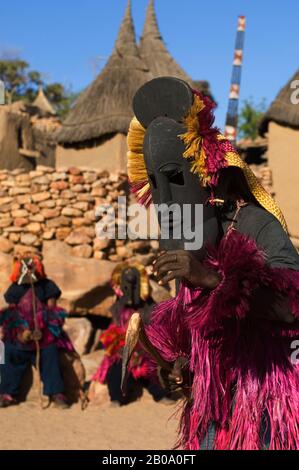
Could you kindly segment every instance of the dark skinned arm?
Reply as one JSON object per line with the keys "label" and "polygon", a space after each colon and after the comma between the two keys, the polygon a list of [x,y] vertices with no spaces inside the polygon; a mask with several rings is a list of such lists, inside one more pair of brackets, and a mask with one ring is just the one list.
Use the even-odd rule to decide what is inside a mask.
{"label": "dark skinned arm", "polygon": [[[216,288],[221,281],[221,275],[215,271],[208,269],[189,252],[178,250],[179,251],[162,252],[153,265],[153,270],[160,285],[163,285],[170,281],[175,279],[186,280],[195,288],[199,287],[212,290]],[[260,287],[254,292],[251,305],[252,312],[257,318],[280,322],[293,323],[294,318],[288,305],[288,299],[280,295],[276,294],[270,289]],[[178,387],[180,383],[187,385],[186,376],[186,371],[187,363],[186,358],[180,358],[175,363],[171,373],[161,370],[159,374],[161,381],[166,388]]]}
{"label": "dark skinned arm", "polygon": [[163,252],[153,264],[153,271],[160,285],[163,285],[175,279],[185,280],[195,288],[199,287],[209,289],[215,289],[221,280],[220,274],[213,270],[207,268],[190,252],[182,250],[177,250],[175,251]]}
{"label": "dark skinned arm", "polygon": [[[182,250],[175,251],[163,252],[153,264],[153,271],[160,285],[163,285],[175,279],[185,280],[195,288],[215,289],[221,280],[221,276],[215,271],[207,269],[200,261],[198,261],[192,253]],[[188,369],[188,361],[186,357],[179,357],[175,362],[171,372],[160,368],[159,375],[161,383],[165,388],[171,391],[181,387],[190,386],[190,375]]]}
{"label": "dark skinned arm", "polygon": [[[212,290],[216,288],[221,280],[220,274],[215,271],[208,269],[189,252],[181,250],[176,251],[171,251],[161,254],[154,263],[153,268],[159,284],[163,285],[174,279],[184,279],[195,288],[199,287]],[[253,295],[251,303],[251,308],[253,315],[259,318],[277,322],[293,323],[295,319],[291,312],[290,306],[287,298],[269,288],[263,286],[256,289]]]}

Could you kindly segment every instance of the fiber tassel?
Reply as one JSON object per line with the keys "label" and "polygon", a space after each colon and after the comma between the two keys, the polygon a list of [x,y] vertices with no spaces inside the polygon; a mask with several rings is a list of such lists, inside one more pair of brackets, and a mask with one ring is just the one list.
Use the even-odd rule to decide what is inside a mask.
{"label": "fiber tassel", "polygon": [[[177,446],[190,450],[199,450],[212,424],[216,429],[214,448],[218,450],[257,450],[266,448],[270,450],[299,450],[299,363],[291,363],[292,341],[299,338],[299,272],[288,269],[272,268],[267,265],[263,254],[252,240],[236,231],[231,231],[220,243],[218,249],[209,250],[207,265],[221,273],[223,279],[213,292],[197,289],[191,289],[182,283],[177,297],[160,304],[154,310],[151,323],[147,328],[147,335],[166,361],[173,361],[181,355],[188,357],[193,381],[190,400],[184,404],[180,425],[180,434]],[[257,286],[270,288],[288,298],[290,308],[297,321],[293,324],[273,322],[256,317],[250,307],[253,294]]]}

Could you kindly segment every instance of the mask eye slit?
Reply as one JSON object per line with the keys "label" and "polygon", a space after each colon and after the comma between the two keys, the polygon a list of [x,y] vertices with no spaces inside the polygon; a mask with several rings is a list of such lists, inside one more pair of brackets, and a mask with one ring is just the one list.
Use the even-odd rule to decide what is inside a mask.
{"label": "mask eye slit", "polygon": [[169,174],[169,179],[170,183],[177,185],[183,186],[184,184],[184,175],[182,171],[176,171],[176,172],[170,175]]}

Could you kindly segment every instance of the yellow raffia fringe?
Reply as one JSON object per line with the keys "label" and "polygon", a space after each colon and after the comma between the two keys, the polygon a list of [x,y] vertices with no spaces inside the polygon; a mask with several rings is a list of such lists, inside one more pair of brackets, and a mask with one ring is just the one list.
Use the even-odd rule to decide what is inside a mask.
{"label": "yellow raffia fringe", "polygon": [[[191,160],[191,171],[198,175],[203,185],[207,186],[211,179],[206,167],[206,156],[202,146],[202,137],[199,133],[198,113],[205,107],[204,103],[199,96],[195,95],[193,104],[188,114],[183,122],[187,129],[186,133],[178,136],[185,143],[186,149],[182,157]],[[145,183],[143,187],[138,192],[138,196],[141,197],[150,190],[150,186],[146,169],[143,152],[143,144],[146,131],[135,116],[131,122],[127,138],[128,148],[128,162],[127,164],[129,180],[133,183]],[[240,168],[243,172],[245,176],[251,192],[259,204],[278,219],[285,231],[287,231],[287,226],[283,215],[280,209],[270,194],[266,191],[250,168],[241,158],[237,152],[229,152],[225,155],[228,165]],[[225,138],[220,132],[217,137],[220,140],[224,140]]]}
{"label": "yellow raffia fringe", "polygon": [[121,277],[122,273],[125,269],[132,268],[137,269],[140,275],[140,296],[143,301],[145,301],[148,299],[150,291],[148,276],[146,272],[145,267],[141,264],[137,262],[127,262],[127,261],[117,265],[114,270],[112,274],[112,286],[121,289]]}
{"label": "yellow raffia fringe", "polygon": [[206,155],[202,146],[202,137],[200,134],[198,115],[205,107],[203,100],[197,95],[195,95],[193,105],[192,105],[188,114],[183,121],[184,126],[187,128],[187,132],[179,136],[186,146],[186,150],[182,156],[187,159],[192,159],[191,171],[198,175],[203,185],[206,186],[210,182],[211,178],[207,173],[206,162]]}
{"label": "yellow raffia fringe", "polygon": [[140,183],[144,183],[143,187],[137,191],[138,198],[142,198],[143,195],[150,191],[150,184],[148,180],[148,177],[144,160],[143,149],[144,136],[146,131],[139,121],[134,117],[131,121],[127,138],[127,144],[128,148],[127,157],[127,168],[129,181],[134,184]]}
{"label": "yellow raffia fringe", "polygon": [[135,116],[131,121],[127,138],[128,152],[128,162],[127,166],[128,170],[128,175],[131,182],[136,183],[147,180],[148,178],[145,164],[144,160],[143,149],[143,145],[145,133],[146,132],[142,125],[139,122]]}
{"label": "yellow raffia fringe", "polygon": [[244,174],[251,192],[260,205],[277,218],[286,232],[287,232],[287,225],[284,217],[279,207],[275,201],[269,193],[265,189],[261,184],[248,165],[241,159],[239,155],[235,153],[230,152],[226,154],[226,159],[228,163],[228,166],[232,166],[240,168]]}

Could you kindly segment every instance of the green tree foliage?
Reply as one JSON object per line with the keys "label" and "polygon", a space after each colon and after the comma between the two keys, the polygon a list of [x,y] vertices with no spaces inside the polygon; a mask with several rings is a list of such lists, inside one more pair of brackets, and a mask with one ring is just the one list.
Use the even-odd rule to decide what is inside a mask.
{"label": "green tree foliage", "polygon": [[80,93],[75,93],[70,90],[71,89],[67,90],[62,84],[58,83],[52,83],[44,87],[44,92],[47,97],[51,103],[55,108],[58,114],[62,117],[66,116],[66,115],[77,98]]}
{"label": "green tree foliage", "polygon": [[252,98],[244,101],[242,108],[239,115],[239,124],[238,129],[239,137],[245,139],[250,139],[254,140],[258,137],[258,133],[259,125],[264,114],[266,110],[266,103],[264,99],[259,104],[255,104]]}
{"label": "green tree foliage", "polygon": [[6,95],[8,103],[11,103],[16,100],[19,95],[23,95],[26,91],[28,84],[28,79],[26,71],[28,68],[28,63],[22,60],[16,59],[18,60],[0,60],[0,78],[5,84]]}
{"label": "green tree foliage", "polygon": [[67,90],[63,85],[59,83],[45,84],[45,83],[40,72],[34,70],[30,70],[29,64],[25,61],[18,59],[0,59],[0,79],[4,82],[5,86],[6,100],[9,104],[19,100],[22,100],[28,103],[32,103],[36,97],[39,87],[42,86],[45,94],[60,116],[63,117],[67,114],[77,96],[71,90]]}

